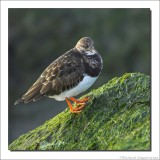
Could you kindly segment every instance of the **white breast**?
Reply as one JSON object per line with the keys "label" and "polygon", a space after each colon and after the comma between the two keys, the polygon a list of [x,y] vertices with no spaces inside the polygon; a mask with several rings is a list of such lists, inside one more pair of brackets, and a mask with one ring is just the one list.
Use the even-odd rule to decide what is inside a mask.
{"label": "white breast", "polygon": [[95,82],[98,77],[92,77],[85,75],[82,81],[75,87],[69,90],[63,92],[59,95],[50,96],[50,98],[53,98],[59,101],[61,101],[65,100],[66,97],[68,97],[68,98],[72,96],[76,96],[81,93],[85,91],[91,86],[92,86],[94,82]]}

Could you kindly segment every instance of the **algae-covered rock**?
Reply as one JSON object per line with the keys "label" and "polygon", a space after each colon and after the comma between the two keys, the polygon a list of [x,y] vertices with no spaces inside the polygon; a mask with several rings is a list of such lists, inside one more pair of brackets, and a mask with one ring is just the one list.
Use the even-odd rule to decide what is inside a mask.
{"label": "algae-covered rock", "polygon": [[97,89],[84,96],[90,96],[91,98],[86,107],[82,111],[81,113],[75,114],[71,113],[68,108],[63,112],[59,114],[55,117],[47,121],[39,127],[25,134],[20,136],[19,138],[9,145],[9,150],[150,150],[150,77],[146,75],[138,73],[126,73],[122,77],[113,79],[101,87]]}

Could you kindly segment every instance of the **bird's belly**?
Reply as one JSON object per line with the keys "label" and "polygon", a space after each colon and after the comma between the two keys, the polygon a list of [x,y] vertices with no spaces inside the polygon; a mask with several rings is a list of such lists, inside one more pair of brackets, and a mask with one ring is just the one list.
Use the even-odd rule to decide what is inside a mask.
{"label": "bird's belly", "polygon": [[53,98],[59,101],[64,101],[67,96],[68,98],[72,96],[76,96],[81,93],[85,91],[91,86],[92,86],[94,82],[95,82],[98,77],[98,76],[96,77],[84,76],[83,80],[76,86],[73,88],[69,90],[67,90],[58,95],[50,96],[50,98]]}

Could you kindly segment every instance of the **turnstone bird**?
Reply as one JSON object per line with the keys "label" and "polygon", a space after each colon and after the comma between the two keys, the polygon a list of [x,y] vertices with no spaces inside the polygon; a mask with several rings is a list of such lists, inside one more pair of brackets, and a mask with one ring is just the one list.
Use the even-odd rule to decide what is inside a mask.
{"label": "turnstone bird", "polygon": [[[43,72],[37,80],[22,97],[15,102],[15,106],[16,105],[22,102],[27,103],[32,101],[36,101],[40,99],[45,96],[56,99],[58,101],[62,101],[66,100],[71,112],[74,113],[79,113],[89,99],[89,97],[84,98],[80,100],[75,99],[73,96],[76,96],[81,93],[85,91],[90,87],[91,87],[98,77],[101,71],[103,66],[103,62],[101,57],[99,53],[94,49],[94,44],[93,40],[89,37],[84,37],[79,40],[74,48],[65,53],[57,59],[50,64]],[[73,108],[71,101],[75,102],[77,107]]]}

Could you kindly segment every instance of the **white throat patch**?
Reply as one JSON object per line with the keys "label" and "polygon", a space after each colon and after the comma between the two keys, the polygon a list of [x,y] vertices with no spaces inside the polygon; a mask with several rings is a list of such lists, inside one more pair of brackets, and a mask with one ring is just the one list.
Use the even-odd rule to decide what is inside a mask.
{"label": "white throat patch", "polygon": [[96,51],[92,49],[91,51],[86,51],[86,54],[89,55],[95,55],[97,52]]}

